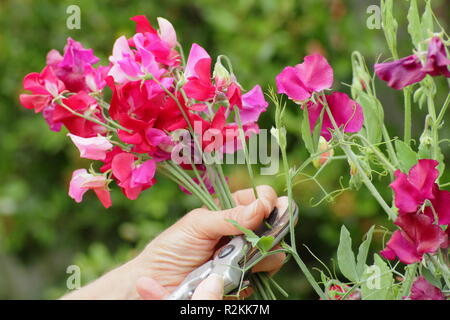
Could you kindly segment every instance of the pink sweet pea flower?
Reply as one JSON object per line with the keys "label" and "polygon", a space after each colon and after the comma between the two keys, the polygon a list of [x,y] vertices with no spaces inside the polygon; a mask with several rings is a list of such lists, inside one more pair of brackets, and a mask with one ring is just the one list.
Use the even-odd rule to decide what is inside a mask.
{"label": "pink sweet pea flower", "polygon": [[430,284],[423,276],[419,276],[414,282],[412,286],[411,291],[410,300],[446,300],[445,296],[440,289]]}
{"label": "pink sweet pea flower", "polygon": [[134,51],[130,48],[129,43],[125,36],[119,37],[114,44],[113,49],[113,54],[110,59],[112,66],[108,74],[112,76],[116,82],[121,83],[129,81],[136,81],[142,79],[147,75],[151,75],[156,78],[159,78],[165,71],[164,69],[160,68],[152,52],[148,50],[144,47],[145,36],[140,32],[133,37],[134,44],[136,45],[136,51]]}
{"label": "pink sweet pea flower", "polygon": [[172,49],[176,47],[177,43],[177,36],[172,24],[167,20],[165,18],[159,17],[157,19],[159,27],[159,34],[160,38],[168,44]]}
{"label": "pink sweet pea flower", "polygon": [[440,247],[444,248],[448,246],[448,237],[442,229],[438,225],[434,224],[429,216],[422,214],[400,214],[394,223],[402,229],[394,232],[391,238],[386,245],[386,248],[379,253],[387,259],[392,260],[398,257],[400,261],[406,264],[409,264],[421,261],[425,253],[435,253]]}
{"label": "pink sweet pea flower", "polygon": [[99,66],[96,68],[92,67],[92,66],[88,64],[86,65],[85,66],[85,80],[87,88],[91,91],[96,92],[101,91],[106,85],[106,78],[110,69],[110,66]]}
{"label": "pink sweet pea flower", "polygon": [[[364,121],[364,117],[362,107],[356,102],[350,99],[345,93],[338,92],[334,92],[331,94],[326,96],[327,103],[338,127],[343,128],[343,132],[349,132],[351,133],[360,131]],[[324,107],[322,103],[314,103],[310,101],[307,104],[311,132],[313,132],[317,121],[320,119],[320,116]],[[326,110],[323,113],[321,134],[328,142],[331,138],[331,134],[329,130],[335,130]]]}
{"label": "pink sweet pea flower", "polygon": [[428,207],[424,208],[423,212],[434,220],[434,212],[438,219],[438,224],[442,225],[446,225],[450,223],[450,192],[445,190],[440,190],[436,182],[440,172],[436,168],[439,164],[437,161],[429,159],[420,159],[416,165],[412,167],[407,175],[399,170],[395,172],[396,179],[390,185],[394,192],[395,204],[401,214],[410,213],[415,213],[421,210],[427,200],[431,204],[433,208]]}
{"label": "pink sweet pea flower", "polygon": [[450,61],[447,57],[444,44],[438,36],[432,38],[429,43],[427,56],[424,66],[418,55],[411,55],[395,61],[377,64],[375,66],[375,71],[378,77],[384,81],[392,88],[398,90],[410,85],[421,81],[427,74],[431,76],[437,76],[442,75],[448,78],[450,77],[450,72],[448,68]]}
{"label": "pink sweet pea flower", "polygon": [[304,57],[304,62],[293,67],[287,66],[276,78],[276,82],[278,90],[278,93],[284,93],[291,99],[295,101],[302,101],[310,98],[313,92],[317,92],[331,88],[333,81],[333,71],[327,60],[321,54],[315,54]]}
{"label": "pink sweet pea flower", "polygon": [[131,200],[135,200],[143,190],[147,189],[153,185],[156,181],[154,177],[156,170],[156,162],[153,160],[148,160],[139,165],[135,165],[135,155],[128,153],[119,153],[113,157],[111,166],[114,177],[118,180],[118,184],[122,189],[123,193]]}
{"label": "pink sweet pea flower", "polygon": [[85,138],[81,137],[68,133],[68,135],[79,150],[80,152],[80,157],[93,160],[105,160],[107,151],[112,150],[113,146],[108,140],[108,139],[102,136],[93,137],[89,138]]}
{"label": "pink sweet pea flower", "polygon": [[47,66],[39,73],[34,72],[25,76],[23,80],[23,86],[25,90],[31,91],[31,94],[20,94],[20,101],[23,106],[28,109],[33,109],[37,113],[42,111],[51,104],[52,100],[65,90],[65,87],[63,82],[57,78],[52,68]]}
{"label": "pink sweet pea flower", "polygon": [[[171,23],[167,20],[160,17],[158,18],[159,32],[155,29],[152,26],[145,16],[141,15],[142,16],[135,16],[130,19],[136,23],[136,33],[141,33],[144,37],[144,47],[154,55],[157,62],[169,66],[177,66],[180,62],[180,55],[175,49],[177,42],[176,33]],[[130,45],[134,46],[134,39],[130,39]]]}
{"label": "pink sweet pea flower", "polygon": [[265,112],[268,106],[268,104],[264,97],[264,95],[260,86],[256,85],[255,87],[243,95],[242,96],[242,107],[240,111],[240,116],[243,124],[257,122],[261,113]]}
{"label": "pink sweet pea flower", "polygon": [[[85,138],[97,136],[99,134],[104,134],[106,130],[105,127],[96,123],[76,115],[62,106],[56,105],[53,114],[53,121],[63,123],[70,133]],[[71,109],[79,113],[89,113],[91,117],[95,117],[98,121],[104,121],[103,117],[99,108],[96,100],[84,91],[80,91],[80,92],[65,99],[62,99],[62,102]]]}
{"label": "pink sweet pea flower", "polygon": [[94,175],[90,174],[84,169],[78,169],[73,172],[72,177],[70,184],[69,191],[69,196],[74,199],[77,203],[81,202],[84,194],[90,189],[94,191],[101,202],[105,208],[109,208],[112,203],[110,195],[108,188],[108,181],[105,176],[101,175]]}
{"label": "pink sweet pea flower", "polygon": [[402,59],[390,62],[377,64],[375,66],[375,72],[380,79],[387,82],[388,86],[394,89],[399,90],[407,86],[421,81],[427,74],[423,71],[421,60],[415,55],[411,55]]}
{"label": "pink sweet pea flower", "polygon": [[437,76],[442,75],[450,79],[450,72],[448,68],[450,64],[450,59],[448,59],[446,51],[444,44],[440,38],[436,36],[432,38],[429,44],[427,58],[426,63],[423,69],[423,71],[432,76]]}
{"label": "pink sweet pea flower", "polygon": [[64,54],[62,57],[57,50],[51,50],[47,56],[47,64],[52,67],[52,68],[59,79],[64,82],[66,88],[72,92],[77,92],[88,89],[86,85],[85,72],[86,66],[91,66],[97,63],[99,60],[93,53],[93,49],[85,49],[82,44],[68,37],[67,43],[64,49]]}
{"label": "pink sweet pea flower", "polygon": [[211,64],[212,60],[208,53],[200,46],[198,44],[194,43],[191,48],[185,70],[185,77],[187,81],[183,88],[185,91],[187,96],[201,101],[206,101],[212,99],[215,94],[215,88],[211,80]]}

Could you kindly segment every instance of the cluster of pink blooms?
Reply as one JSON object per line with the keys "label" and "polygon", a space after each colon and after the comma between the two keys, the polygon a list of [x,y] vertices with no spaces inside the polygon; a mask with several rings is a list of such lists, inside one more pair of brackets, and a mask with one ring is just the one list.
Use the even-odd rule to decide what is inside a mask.
{"label": "cluster of pink blooms", "polygon": [[[404,263],[409,264],[421,261],[425,253],[433,254],[441,248],[449,248],[450,203],[450,192],[445,190],[440,190],[436,182],[439,176],[439,171],[435,168],[439,165],[437,161],[428,159],[419,160],[418,164],[411,168],[408,175],[398,170],[395,173],[396,179],[391,185],[395,195],[395,204],[398,209],[399,213],[395,223],[400,229],[394,232],[386,247],[381,253],[385,258],[393,260],[396,256]],[[442,227],[448,226],[445,232]]]}
{"label": "cluster of pink blooms", "polygon": [[[362,107],[355,101],[351,99],[347,94],[340,92],[334,92],[325,96],[324,98],[320,95],[323,90],[331,89],[333,82],[333,71],[327,60],[319,54],[315,54],[304,57],[304,62],[293,67],[289,66],[283,69],[281,73],[276,77],[276,82],[279,93],[286,94],[290,99],[307,108],[309,117],[311,131],[312,133],[318,121],[322,120],[321,134],[326,140],[330,140],[332,136],[330,131],[335,129],[328,114],[324,109],[324,104],[328,105],[330,111],[335,121],[337,126],[345,132],[356,132],[360,131],[363,125],[364,119]],[[315,93],[318,99],[311,99]]]}
{"label": "cluster of pink blooms", "polygon": [[[51,130],[59,132],[63,125],[69,132],[69,136],[80,152],[81,157],[102,162],[101,173],[89,172],[85,169],[74,170],[70,184],[69,195],[79,203],[87,190],[93,190],[106,208],[112,204],[108,184],[114,180],[129,199],[136,199],[141,192],[155,184],[155,174],[158,162],[170,159],[171,151],[180,135],[179,130],[194,127],[197,134],[202,134],[201,149],[209,151],[233,153],[240,147],[238,124],[232,115],[235,108],[239,108],[244,131],[247,137],[258,132],[257,119],[268,108],[261,87],[256,86],[245,94],[233,75],[217,62],[222,69],[212,74],[212,59],[204,49],[196,44],[192,45],[186,65],[182,64],[182,58],[177,48],[177,37],[171,22],[158,17],[159,30],[154,28],[144,15],[131,18],[136,24],[136,33],[130,39],[123,36],[116,40],[107,66],[96,65],[99,61],[91,49],[86,49],[79,43],[69,38],[62,55],[54,49],[48,53],[46,67],[39,73],[29,73],[23,80],[24,89],[31,92],[20,95],[20,101],[23,106],[43,115]],[[109,104],[104,101],[104,89],[109,87],[113,95]],[[192,165],[183,165],[183,170],[192,170]],[[198,169],[205,171],[204,165],[198,165]],[[222,139],[215,139],[218,131]],[[203,134],[209,130],[214,132],[208,135]]]}
{"label": "cluster of pink blooms", "polygon": [[379,78],[387,82],[388,86],[394,89],[400,90],[409,85],[422,81],[426,75],[435,76],[439,76],[441,75],[450,78],[450,72],[448,68],[450,61],[447,56],[444,44],[437,35],[430,40],[428,47],[428,51],[426,55],[425,61],[422,61],[420,56],[416,54],[411,55],[395,61],[377,64],[375,66],[375,71]]}

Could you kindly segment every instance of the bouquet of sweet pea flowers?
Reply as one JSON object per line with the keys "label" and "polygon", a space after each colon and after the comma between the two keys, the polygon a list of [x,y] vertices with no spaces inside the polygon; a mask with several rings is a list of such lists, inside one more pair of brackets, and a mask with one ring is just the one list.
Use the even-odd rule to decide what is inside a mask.
{"label": "bouquet of sweet pea flowers", "polygon": [[[258,132],[257,120],[268,105],[259,85],[244,94],[233,73],[228,71],[222,64],[223,57],[218,58],[211,81],[212,59],[204,49],[197,44],[193,44],[186,64],[178,50],[177,36],[170,22],[158,17],[159,31],[154,29],[145,16],[137,16],[130,19],[136,22],[136,34],[128,40],[124,35],[115,41],[109,66],[95,66],[99,61],[91,49],[87,49],[69,37],[63,55],[54,49],[47,54],[47,66],[39,73],[30,73],[24,79],[24,88],[32,94],[21,94],[20,99],[23,106],[43,115],[51,130],[59,132],[63,125],[69,131],[68,135],[79,150],[80,157],[103,162],[99,171],[82,169],[74,170],[68,195],[80,203],[85,192],[92,189],[106,208],[112,204],[108,186],[113,180],[121,188],[126,197],[132,200],[136,199],[142,191],[151,187],[157,182],[154,177],[157,168],[166,175],[176,181],[185,192],[195,194],[211,209],[219,208],[210,194],[218,194],[222,205],[228,207],[232,205],[227,181],[221,169],[204,163],[204,154],[215,155],[231,154],[238,150],[249,136]],[[104,92],[107,87],[113,92],[110,102],[106,101]]]}
{"label": "bouquet of sweet pea flowers", "polygon": [[[324,200],[331,200],[344,190],[366,187],[388,217],[397,227],[381,252],[374,255],[373,265],[367,261],[373,233],[378,230],[388,235],[389,231],[374,226],[370,228],[356,256],[352,250],[352,238],[343,225],[337,255],[338,266],[345,280],[339,279],[331,271],[320,271],[320,282],[314,277],[297,252],[294,221],[290,221],[290,244],[283,242],[279,250],[291,255],[320,299],[446,299],[450,289],[450,269],[448,259],[450,212],[450,192],[444,189],[450,185],[441,181],[445,168],[445,161],[441,146],[446,140],[439,137],[450,102],[449,93],[438,110],[436,99],[437,81],[447,81],[445,86],[448,93],[450,73],[448,47],[450,40],[432,12],[430,1],[426,1],[422,15],[416,0],[411,0],[408,15],[408,28],[414,47],[413,54],[400,59],[397,50],[396,38],[398,25],[393,14],[393,0],[386,0],[381,2],[383,28],[393,60],[375,64],[373,72],[393,90],[403,90],[405,114],[403,139],[391,137],[385,125],[383,106],[376,95],[375,80],[359,51],[352,54],[353,81],[350,94],[331,90],[334,80],[333,70],[326,58],[319,54],[308,55],[298,65],[285,67],[275,78],[276,89],[269,89],[265,96],[259,84],[246,92],[241,87],[226,56],[219,56],[214,65],[211,57],[199,44],[193,44],[186,61],[172,24],[164,18],[157,18],[159,28],[155,29],[144,15],[131,18],[136,24],[136,33],[130,38],[122,36],[115,41],[108,65],[96,65],[99,61],[91,49],[86,49],[78,42],[69,38],[62,54],[55,50],[48,52],[46,67],[39,73],[25,75],[23,87],[30,92],[20,95],[21,105],[43,115],[51,130],[60,131],[63,126],[82,157],[100,162],[97,168],[84,168],[73,171],[68,194],[79,203],[87,191],[92,189],[106,209],[111,206],[110,183],[116,183],[127,198],[133,200],[156,183],[155,175],[157,171],[177,183],[183,192],[194,195],[211,211],[235,206],[223,167],[224,158],[238,154],[244,158],[253,189],[257,197],[249,151],[249,141],[262,132],[257,123],[260,116],[268,108],[267,95],[275,109],[274,126],[270,132],[281,152],[287,195],[292,200],[294,186],[310,180],[318,183],[325,195]],[[287,156],[287,137],[284,125],[288,104],[300,112],[299,133],[310,156],[297,167],[290,165]],[[329,164],[341,160],[348,161],[348,179],[341,179],[342,189],[329,192],[321,188],[318,177]],[[422,134],[416,145],[411,134],[411,109],[415,104],[428,110]],[[273,280],[262,276],[256,279],[259,296],[266,299],[275,298],[271,286],[286,294]],[[375,177],[388,177],[393,194],[390,205],[372,182]],[[318,171],[313,176],[307,175],[303,170],[312,164]],[[391,261],[397,259],[406,266],[399,271],[399,262],[391,266]],[[274,253],[260,248],[264,257]],[[259,240],[252,239],[253,245],[258,246]]]}

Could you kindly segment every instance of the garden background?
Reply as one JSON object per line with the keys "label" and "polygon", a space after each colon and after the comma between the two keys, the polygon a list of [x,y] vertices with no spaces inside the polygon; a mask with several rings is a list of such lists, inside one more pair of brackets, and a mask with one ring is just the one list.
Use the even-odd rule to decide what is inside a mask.
{"label": "garden background", "polygon": [[[196,42],[209,51],[213,58],[220,54],[228,55],[240,82],[246,90],[259,83],[265,89],[274,85],[274,78],[285,66],[300,63],[304,55],[319,51],[328,59],[335,72],[334,88],[349,93],[345,85],[351,83],[350,53],[356,49],[364,55],[370,69],[381,54],[381,61],[389,57],[382,30],[366,28],[367,7],[380,4],[375,0],[182,0],[146,1],[110,0],[100,1],[0,0],[0,299],[54,299],[66,292],[67,266],[74,264],[80,266],[83,285],[130,258],[152,238],[198,204],[194,198],[183,194],[177,186],[160,176],[158,183],[135,201],[127,200],[114,185],[112,194],[114,206],[106,211],[94,196],[89,193],[80,205],[67,196],[68,182],[74,169],[88,166],[90,161],[80,159],[76,149],[63,131],[57,134],[50,131],[42,117],[35,115],[19,105],[18,97],[22,90],[22,79],[25,74],[43,69],[47,52],[53,48],[62,51],[68,36],[94,51],[105,65],[116,37],[134,34],[134,23],[128,18],[143,13],[154,23],[159,15],[170,20],[176,29],[179,40],[187,53],[192,42]],[[300,220],[296,230],[300,254],[310,267],[321,267],[303,244],[329,266],[333,265],[341,224],[347,225],[357,245],[371,225],[376,224],[393,229],[385,215],[364,187],[359,191],[345,191],[331,202],[325,200],[319,206],[312,206],[324,197],[316,182],[298,184],[294,190],[296,200],[300,207]],[[377,93],[384,106],[386,122],[393,136],[401,136],[403,130],[402,107],[402,93],[391,90],[377,79]],[[290,294],[291,299],[316,298],[297,266],[290,261],[275,278]],[[290,160],[298,165],[308,157],[300,136],[300,118],[297,105],[290,104],[288,122]],[[399,0],[395,2],[395,14],[399,24],[399,56],[409,55],[412,49],[406,27],[407,1]],[[346,176],[350,166],[345,161],[334,161],[318,179],[326,190],[340,189],[340,176]],[[246,167],[237,165],[227,169],[232,190],[249,187]],[[74,3],[81,8],[81,30],[69,30],[66,26],[66,8]],[[446,29],[449,23],[450,2],[443,0],[432,0],[434,10]],[[257,176],[258,184],[271,184],[282,195],[284,180],[281,176]],[[423,127],[418,106],[413,104],[413,137],[417,139]],[[261,128],[271,128],[274,110],[270,106],[260,123]],[[376,252],[382,248],[382,233],[376,233],[372,250]],[[387,188],[383,194],[389,202],[392,196]],[[450,138],[450,131],[448,127],[441,138]],[[450,152],[448,145],[444,149],[447,158]],[[448,169],[444,181],[449,180]]]}

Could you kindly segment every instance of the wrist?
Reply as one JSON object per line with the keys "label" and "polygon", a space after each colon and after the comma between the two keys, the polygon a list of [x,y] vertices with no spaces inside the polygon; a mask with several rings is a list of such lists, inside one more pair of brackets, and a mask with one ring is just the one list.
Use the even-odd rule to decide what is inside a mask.
{"label": "wrist", "polygon": [[134,300],[139,299],[139,295],[136,290],[136,282],[141,277],[149,274],[149,272],[145,272],[144,268],[137,257],[110,271],[98,279],[81,288],[66,295],[61,299],[102,300]]}

